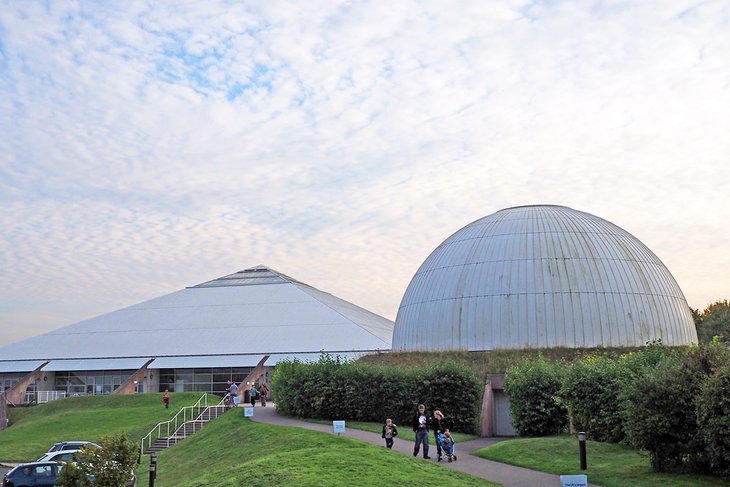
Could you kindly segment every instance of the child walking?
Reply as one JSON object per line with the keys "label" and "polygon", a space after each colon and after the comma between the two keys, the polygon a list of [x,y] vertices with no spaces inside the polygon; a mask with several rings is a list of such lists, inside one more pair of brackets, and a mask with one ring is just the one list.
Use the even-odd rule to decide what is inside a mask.
{"label": "child walking", "polygon": [[386,447],[391,450],[394,442],[394,438],[398,435],[397,427],[392,421],[392,419],[388,418],[383,426],[382,431],[382,437],[385,439]]}

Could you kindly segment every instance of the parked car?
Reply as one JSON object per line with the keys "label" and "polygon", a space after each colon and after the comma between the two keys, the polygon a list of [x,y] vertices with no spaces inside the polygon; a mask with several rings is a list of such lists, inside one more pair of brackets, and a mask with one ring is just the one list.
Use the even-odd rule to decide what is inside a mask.
{"label": "parked car", "polygon": [[79,457],[78,453],[82,450],[62,450],[48,453],[47,453],[35,462],[64,462],[68,461],[79,462]]}
{"label": "parked car", "polygon": [[90,445],[99,448],[101,447],[97,444],[89,441],[66,441],[62,442],[56,443],[46,452],[49,453],[64,450],[78,450],[85,446]]}
{"label": "parked car", "polygon": [[23,487],[50,486],[54,486],[62,465],[55,462],[33,462],[18,465],[7,473],[3,480],[3,487]]}

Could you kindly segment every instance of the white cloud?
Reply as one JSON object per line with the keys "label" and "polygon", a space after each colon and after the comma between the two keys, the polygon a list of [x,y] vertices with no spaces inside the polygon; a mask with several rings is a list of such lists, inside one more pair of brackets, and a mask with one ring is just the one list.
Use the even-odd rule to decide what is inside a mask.
{"label": "white cloud", "polygon": [[[434,247],[463,225],[504,207],[542,202],[564,204],[604,217],[633,233],[663,258],[695,308],[728,295],[726,276],[730,267],[727,222],[730,211],[721,183],[729,177],[730,69],[729,7],[723,3],[671,2],[581,4],[561,2],[462,2],[445,7],[439,2],[332,2],[224,4],[206,2],[156,6],[145,3],[77,4],[6,4],[0,11],[0,110],[9,116],[0,118],[0,227],[0,344],[261,263],[392,318],[411,275]],[[31,296],[38,307],[19,306]]]}

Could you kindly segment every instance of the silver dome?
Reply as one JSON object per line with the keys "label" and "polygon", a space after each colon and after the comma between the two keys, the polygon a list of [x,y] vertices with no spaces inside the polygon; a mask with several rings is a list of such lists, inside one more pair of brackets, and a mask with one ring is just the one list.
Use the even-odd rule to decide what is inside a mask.
{"label": "silver dome", "polygon": [[538,205],[507,208],[478,220],[459,230],[437,247],[419,268],[406,290],[397,314],[393,337],[393,350],[479,350],[566,347],[570,348],[636,346],[659,339],[668,346],[697,343],[696,329],[686,300],[676,281],[658,257],[635,237],[612,223],[590,214],[562,206]]}

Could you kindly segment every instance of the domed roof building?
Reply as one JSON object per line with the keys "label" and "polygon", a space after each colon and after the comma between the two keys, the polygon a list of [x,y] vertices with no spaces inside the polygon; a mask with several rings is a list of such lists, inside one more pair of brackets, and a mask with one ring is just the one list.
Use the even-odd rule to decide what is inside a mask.
{"label": "domed roof building", "polygon": [[599,217],[563,206],[536,205],[507,208],[473,222],[455,233],[436,248],[420,267],[407,288],[398,311],[392,342],[393,351],[438,350],[482,350],[562,347],[577,348],[641,346],[659,338],[665,345],[685,345],[697,342],[696,329],[685,297],[669,271],[654,253],[628,232]]}

